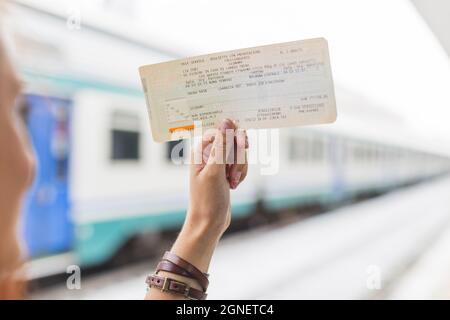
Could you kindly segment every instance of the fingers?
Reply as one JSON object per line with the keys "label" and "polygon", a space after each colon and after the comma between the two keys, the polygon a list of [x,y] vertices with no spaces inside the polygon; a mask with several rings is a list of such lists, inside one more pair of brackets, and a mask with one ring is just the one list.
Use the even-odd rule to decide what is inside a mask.
{"label": "fingers", "polygon": [[235,141],[234,164],[230,165],[228,179],[231,188],[236,189],[239,184],[243,181],[247,173],[248,167],[246,151],[248,147],[248,139],[245,130],[241,129],[237,129],[235,136]]}
{"label": "fingers", "polygon": [[194,149],[191,155],[191,161],[192,167],[196,169],[196,170],[200,170],[204,167],[208,160],[213,142],[215,138],[215,130],[206,130],[204,133],[200,142]]}
{"label": "fingers", "polygon": [[205,133],[202,138],[201,144],[197,147],[194,155],[196,166],[192,166],[197,169],[195,172],[199,173],[204,167],[206,172],[214,174],[216,173],[223,174],[224,179],[228,180],[231,189],[235,189],[245,178],[247,174],[248,168],[247,154],[246,150],[249,146],[246,131],[242,129],[237,129],[235,124],[230,120],[227,119],[222,121],[218,129],[211,133]]}
{"label": "fingers", "polygon": [[233,150],[234,131],[236,127],[232,121],[228,119],[224,119],[220,125],[216,133],[207,164],[207,166],[211,167],[210,170],[219,170],[225,173],[225,169],[227,161],[230,155]]}

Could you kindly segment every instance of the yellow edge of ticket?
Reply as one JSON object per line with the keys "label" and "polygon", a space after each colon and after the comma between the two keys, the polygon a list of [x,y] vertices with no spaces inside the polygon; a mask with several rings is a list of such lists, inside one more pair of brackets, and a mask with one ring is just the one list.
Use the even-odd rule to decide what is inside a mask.
{"label": "yellow edge of ticket", "polygon": [[256,128],[274,128],[329,123],[334,122],[337,116],[334,89],[327,42],[324,38],[311,39],[256,47],[204,55],[144,66],[139,68],[151,124],[153,138],[157,143],[186,137],[189,132],[200,127],[206,129],[216,126],[222,119],[227,118],[235,120],[238,126],[245,129]]}

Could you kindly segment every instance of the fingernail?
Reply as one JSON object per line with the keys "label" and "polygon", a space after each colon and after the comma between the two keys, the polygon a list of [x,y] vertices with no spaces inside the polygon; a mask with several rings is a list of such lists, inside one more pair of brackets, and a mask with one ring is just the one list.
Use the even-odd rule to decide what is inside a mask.
{"label": "fingernail", "polygon": [[219,127],[219,128],[222,133],[226,133],[227,128],[228,129],[231,129],[233,125],[233,124],[230,119],[224,119],[221,123]]}
{"label": "fingernail", "polygon": [[236,173],[233,178],[232,181],[232,187],[235,188],[236,188],[240,181],[240,179],[242,175],[242,173],[240,172],[236,172]]}

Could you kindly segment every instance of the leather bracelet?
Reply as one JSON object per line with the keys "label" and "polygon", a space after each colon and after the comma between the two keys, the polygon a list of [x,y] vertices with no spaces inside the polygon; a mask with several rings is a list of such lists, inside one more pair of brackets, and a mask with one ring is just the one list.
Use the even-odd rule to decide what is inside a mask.
{"label": "leather bracelet", "polygon": [[187,284],[171,278],[159,276],[154,274],[147,277],[146,282],[149,287],[153,287],[158,288],[163,292],[168,292],[176,294],[182,295],[187,298],[193,300],[206,300],[207,294],[198,289],[192,288]]}
{"label": "leather bracelet", "polygon": [[208,276],[209,275],[202,272],[193,265],[185,260],[172,253],[168,251],[166,251],[162,259],[162,260],[166,260],[174,264],[183,269],[194,279],[198,282],[205,292],[206,292],[207,289],[209,284]]}
{"label": "leather bracelet", "polygon": [[158,264],[155,271],[155,275],[159,273],[159,271],[164,271],[172,273],[186,277],[191,278],[193,278],[186,270],[171,262],[166,260],[161,260]]}

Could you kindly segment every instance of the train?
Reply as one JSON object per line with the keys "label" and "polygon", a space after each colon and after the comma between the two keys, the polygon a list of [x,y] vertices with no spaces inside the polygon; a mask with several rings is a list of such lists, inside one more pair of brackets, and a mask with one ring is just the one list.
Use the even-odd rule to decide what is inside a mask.
{"label": "train", "polygon": [[[190,141],[184,140],[161,144],[153,142],[144,98],[137,70],[139,65],[179,58],[175,53],[106,31],[94,25],[83,25],[82,31],[67,31],[65,17],[19,4],[11,10],[15,18],[11,25],[18,50],[17,55],[20,72],[26,83],[25,92],[19,102],[29,133],[37,164],[36,178],[23,203],[23,230],[28,254],[32,260],[69,252],[75,263],[87,267],[98,266],[112,259],[127,242],[140,235],[155,234],[178,229],[183,223],[188,203],[188,165],[173,164],[171,155],[176,147],[184,143],[180,156],[185,159],[189,157]],[[450,168],[449,157],[410,131],[396,114],[336,83],[338,120],[335,124],[298,128],[250,131],[250,153],[261,153],[261,141],[275,141],[264,160],[251,163],[246,181],[232,194],[232,213],[234,222],[250,218],[262,208],[273,216],[284,210],[314,204],[332,206],[369,193],[380,193],[447,173]]]}

